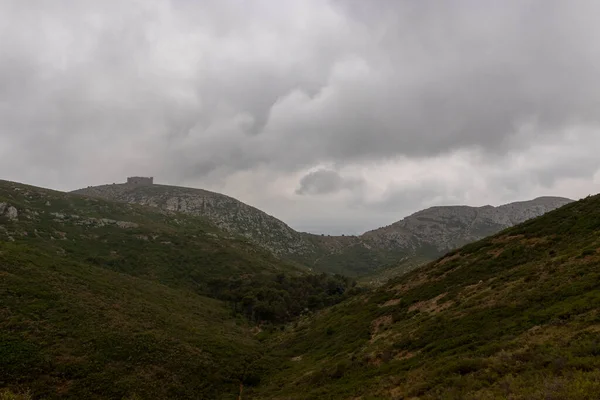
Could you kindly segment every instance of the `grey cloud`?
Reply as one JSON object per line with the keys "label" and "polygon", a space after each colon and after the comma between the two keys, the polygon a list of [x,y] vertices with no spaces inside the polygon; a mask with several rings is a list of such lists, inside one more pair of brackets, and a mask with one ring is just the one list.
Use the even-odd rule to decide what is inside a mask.
{"label": "grey cloud", "polygon": [[[231,0],[217,4],[176,1],[169,7],[157,0],[147,3],[141,18],[128,2],[108,2],[103,7],[87,1],[71,10],[67,1],[33,12],[34,5],[14,2],[7,8],[25,21],[9,24],[18,34],[13,46],[5,40],[1,46],[11,51],[2,58],[4,86],[16,81],[36,82],[18,93],[10,86],[2,97],[12,97],[3,122],[23,136],[56,133],[62,140],[76,136],[136,136],[149,142],[155,157],[179,160],[164,166],[170,175],[249,170],[262,163],[289,170],[331,161],[341,163],[406,156],[430,156],[474,145],[492,152],[501,152],[512,146],[530,146],[517,135],[519,125],[533,120],[541,133],[557,132],[574,121],[599,125],[600,90],[597,70],[599,43],[590,39],[600,33],[592,16],[600,9],[596,2],[514,1],[460,1],[450,5],[439,2],[386,1],[360,2],[352,1],[292,3],[312,16],[321,16],[309,30],[284,7],[268,2],[247,3]],[[52,34],[37,45],[56,47],[62,58],[44,53],[44,58],[63,65],[50,67],[25,31],[31,29],[39,35]],[[250,122],[233,130],[221,128],[244,114]],[[90,18],[94,12],[101,16],[95,27],[87,27],[78,21],[80,16]],[[283,15],[292,28],[276,22]],[[260,20],[266,26],[264,33],[257,29]]]}
{"label": "grey cloud", "polygon": [[[533,122],[537,131],[544,135],[553,134],[576,122],[598,125],[600,121],[596,110],[600,102],[596,64],[599,45],[592,38],[600,32],[590,16],[599,11],[597,3],[581,2],[576,6],[562,2],[533,1],[497,3],[490,11],[490,2],[459,2],[449,7],[414,6],[414,2],[369,2],[385,9],[386,13],[397,17],[383,28],[380,21],[366,21],[370,35],[380,34],[378,49],[362,53],[355,62],[361,66],[356,74],[336,77],[334,73],[317,98],[309,99],[296,94],[272,109],[281,115],[274,128],[279,138],[305,150],[305,154],[286,161],[300,164],[309,158],[345,161],[394,157],[400,154],[412,156],[433,155],[464,147],[479,147],[491,152],[504,152],[511,147],[531,146],[518,133],[520,125]],[[418,18],[411,20],[415,8],[420,8]]]}
{"label": "grey cloud", "polygon": [[337,172],[333,170],[323,169],[319,169],[308,174],[301,178],[296,194],[303,195],[318,195],[335,193],[346,188],[351,190],[359,187],[365,182],[361,179],[355,178],[344,178]]}
{"label": "grey cloud", "polygon": [[463,149],[484,154],[474,165],[516,199],[528,193],[527,187],[540,185],[550,189],[566,179],[590,176],[597,165],[591,158],[578,168],[566,158],[518,171],[511,167],[511,154],[531,154],[550,139],[559,142],[574,126],[588,127],[588,138],[595,138],[600,127],[600,81],[597,66],[600,62],[599,24],[600,3],[590,0],[571,2],[552,0],[481,0],[434,1],[384,0],[194,1],[181,0],[31,1],[7,0],[0,2],[0,170],[10,172],[8,178],[65,189],[118,180],[131,173],[155,175],[160,182],[227,183],[235,173],[253,173],[264,168],[275,172],[281,179],[323,165],[335,165],[334,170],[319,170],[302,178],[293,201],[307,201],[310,195],[354,192],[342,205],[385,216],[401,203],[406,210],[434,201],[472,200],[462,194],[473,182],[455,189],[440,177],[410,188],[392,188],[378,201],[360,201],[369,182],[340,172],[346,167],[406,158],[418,161],[439,158]]}

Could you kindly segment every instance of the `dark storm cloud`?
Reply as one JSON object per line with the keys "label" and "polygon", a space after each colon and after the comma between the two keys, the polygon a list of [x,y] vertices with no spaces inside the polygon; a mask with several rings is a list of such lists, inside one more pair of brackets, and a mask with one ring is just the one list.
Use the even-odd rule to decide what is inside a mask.
{"label": "dark storm cloud", "polygon": [[364,181],[354,178],[344,178],[337,172],[333,170],[321,169],[309,173],[300,179],[300,184],[295,193],[302,195],[306,194],[311,195],[328,194],[337,192],[344,189],[353,189],[362,185]]}

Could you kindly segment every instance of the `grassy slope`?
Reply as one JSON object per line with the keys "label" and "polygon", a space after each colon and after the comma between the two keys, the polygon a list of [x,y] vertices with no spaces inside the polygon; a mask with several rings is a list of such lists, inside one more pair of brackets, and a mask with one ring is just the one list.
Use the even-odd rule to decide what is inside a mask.
{"label": "grassy slope", "polygon": [[600,195],[565,206],[560,209],[453,252],[435,262],[400,277],[376,292],[353,299],[324,311],[316,318],[303,320],[273,341],[268,363],[277,366],[252,395],[258,399],[506,399],[598,399],[600,393]]}
{"label": "grassy slope", "polygon": [[[294,274],[298,271],[282,264],[265,252],[259,251],[242,240],[227,238],[201,218],[181,217],[142,207],[108,202],[0,181],[0,203],[7,203],[17,208],[19,214],[17,222],[0,215],[0,361],[0,387],[31,389],[35,397],[116,398],[138,395],[144,398],[232,398],[237,391],[239,379],[248,379],[247,364],[257,356],[258,342],[248,333],[245,323],[233,319],[223,303],[202,296],[210,279],[222,277],[276,274],[283,271]],[[103,218],[136,223],[121,227]]]}

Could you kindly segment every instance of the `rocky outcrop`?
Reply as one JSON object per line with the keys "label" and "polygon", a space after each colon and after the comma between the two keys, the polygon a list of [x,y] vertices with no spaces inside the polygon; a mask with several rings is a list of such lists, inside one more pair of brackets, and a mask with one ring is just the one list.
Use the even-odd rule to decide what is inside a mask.
{"label": "rocky outcrop", "polygon": [[10,220],[17,220],[18,218],[18,211],[15,207],[11,205],[6,203],[0,202],[0,216],[4,216]]}
{"label": "rocky outcrop", "polygon": [[75,214],[67,214],[55,212],[50,213],[56,222],[63,222],[68,221],[74,225],[77,225],[93,227],[103,227],[112,225],[116,225],[117,227],[125,229],[132,228],[136,228],[139,226],[137,223],[126,221],[120,221],[112,219],[104,218],[96,218],[90,217],[86,218]]}

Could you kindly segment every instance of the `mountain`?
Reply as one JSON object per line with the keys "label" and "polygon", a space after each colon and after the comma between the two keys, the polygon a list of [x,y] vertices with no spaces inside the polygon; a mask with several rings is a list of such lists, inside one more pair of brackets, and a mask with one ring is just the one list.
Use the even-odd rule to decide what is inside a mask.
{"label": "mountain", "polygon": [[0,398],[4,399],[3,388],[30,390],[33,398],[114,399],[165,399],[169,398],[228,399],[239,394],[239,385],[256,379],[247,366],[260,357],[260,330],[279,325],[304,313],[309,313],[343,300],[351,290],[352,282],[342,277],[315,275],[284,262],[246,240],[222,231],[204,218],[144,206],[114,202],[44,189],[0,180],[0,361]]}
{"label": "mountain", "polygon": [[262,362],[270,367],[262,384],[253,389],[250,398],[298,400],[305,399],[598,399],[600,393],[600,196],[593,196],[571,204],[451,252],[433,262],[398,277],[384,286],[302,319],[272,340]]}
{"label": "mountain", "polygon": [[317,235],[297,232],[281,221],[257,209],[228,196],[204,190],[152,184],[145,182],[130,181],[129,183],[98,186],[81,189],[74,192],[83,195],[131,203],[141,204],[205,217],[221,229],[240,235],[281,258],[301,264],[317,270],[359,276],[374,273],[392,276],[431,260],[447,251],[537,216],[571,202],[571,200],[557,197],[543,197],[530,201],[512,203],[497,207],[488,206],[480,207],[457,206],[433,207],[416,213],[389,226],[377,229],[358,236],[335,236]]}
{"label": "mountain", "polygon": [[457,206],[444,206],[432,207],[415,213],[389,226],[370,231],[361,236],[364,240],[373,246],[387,249],[398,248],[410,249],[415,251],[424,246],[430,246],[437,251],[447,251],[461,246],[543,214],[572,202],[572,200],[558,197],[540,197],[530,201],[517,202],[495,207],[489,205],[481,207]]}

